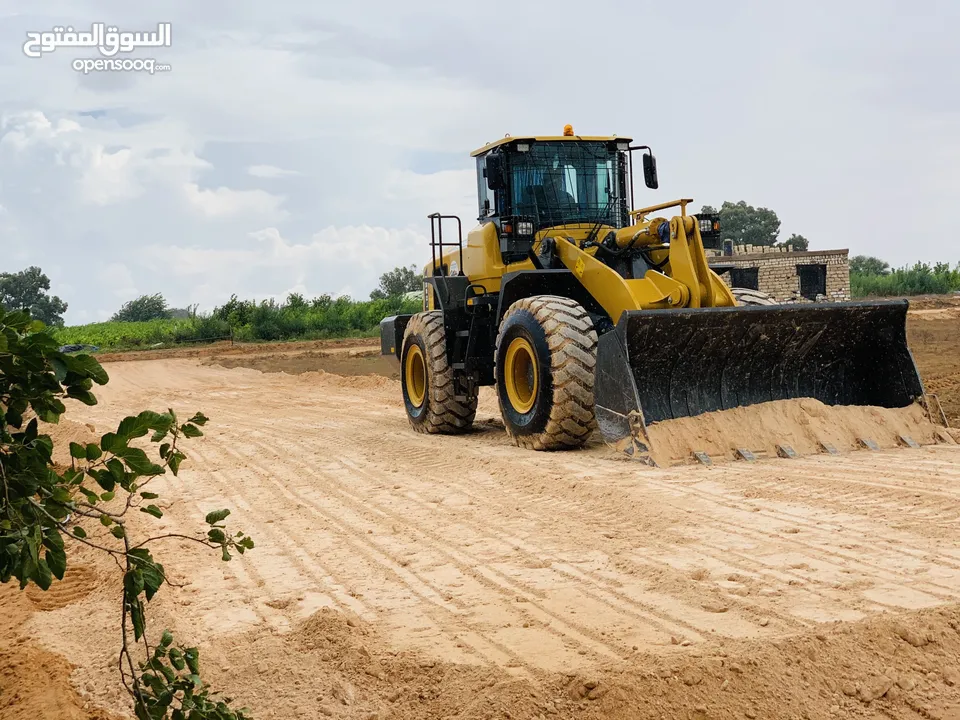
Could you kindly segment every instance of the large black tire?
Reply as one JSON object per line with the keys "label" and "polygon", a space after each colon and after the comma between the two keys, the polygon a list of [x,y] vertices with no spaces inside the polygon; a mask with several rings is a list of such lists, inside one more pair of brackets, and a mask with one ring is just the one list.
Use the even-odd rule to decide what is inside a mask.
{"label": "large black tire", "polygon": [[441,311],[432,311],[415,314],[410,320],[405,330],[401,356],[401,379],[404,403],[411,425],[417,432],[435,434],[456,434],[465,432],[473,425],[477,408],[477,395],[468,396],[466,400],[457,400],[454,387],[454,372],[447,359],[443,316]]}
{"label": "large black tire", "polygon": [[775,305],[780,304],[774,297],[764,292],[747,288],[741,288],[735,287],[730,289],[739,306],[756,305]]}
{"label": "large black tire", "polygon": [[534,450],[555,450],[581,447],[596,428],[594,409],[594,378],[598,338],[592,320],[580,304],[568,298],[556,296],[536,296],[517,301],[510,306],[500,325],[495,356],[496,384],[502,415],[507,433],[518,446]]}

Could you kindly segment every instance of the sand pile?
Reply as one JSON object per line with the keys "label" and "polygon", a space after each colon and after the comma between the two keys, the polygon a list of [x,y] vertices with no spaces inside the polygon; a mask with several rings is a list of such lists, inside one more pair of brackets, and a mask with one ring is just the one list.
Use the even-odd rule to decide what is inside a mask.
{"label": "sand pile", "polygon": [[357,618],[328,609],[321,610],[287,635],[255,632],[231,639],[235,649],[218,648],[216,660],[229,664],[232,687],[226,688],[238,701],[259,707],[258,718],[332,717],[358,719],[433,718],[533,720],[546,717],[572,717],[611,720],[670,718],[757,718],[902,717],[951,718],[944,711],[960,699],[960,606],[941,609],[875,617],[859,623],[822,625],[799,635],[772,641],[720,641],[658,654],[637,653],[631,661],[587,672],[517,676],[502,668],[439,662],[411,653],[391,650],[376,631]]}
{"label": "sand pile", "polygon": [[69,447],[71,442],[85,444],[99,442],[100,436],[96,434],[96,427],[89,423],[81,423],[62,417],[59,422],[55,424],[39,422],[38,433],[50,436],[54,446],[53,457],[55,463],[62,466],[69,466],[71,462]]}
{"label": "sand pile", "polygon": [[652,446],[652,457],[663,466],[691,461],[693,451],[707,452],[713,459],[734,458],[737,448],[745,448],[760,456],[776,457],[778,444],[790,445],[800,455],[821,453],[820,442],[830,444],[842,452],[859,448],[859,438],[872,439],[881,448],[893,448],[900,444],[898,435],[907,435],[920,444],[938,443],[938,428],[929,421],[923,408],[918,404],[896,409],[856,406],[828,406],[817,400],[803,399],[776,401],[651,424],[648,429]]}

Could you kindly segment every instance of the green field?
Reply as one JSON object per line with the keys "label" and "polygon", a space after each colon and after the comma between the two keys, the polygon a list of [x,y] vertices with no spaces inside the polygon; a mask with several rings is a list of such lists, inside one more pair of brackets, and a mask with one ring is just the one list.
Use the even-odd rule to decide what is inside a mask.
{"label": "green field", "polygon": [[286,303],[241,301],[235,298],[209,315],[195,318],[153,320],[144,322],[106,322],[55,329],[55,335],[61,344],[80,344],[96,346],[103,350],[139,349],[216,341],[229,338],[243,342],[321,339],[372,336],[377,334],[380,321],[389,315],[418,312],[421,308],[420,302],[393,298],[371,301],[354,301],[344,298],[333,300],[325,296],[308,302],[296,297]]}

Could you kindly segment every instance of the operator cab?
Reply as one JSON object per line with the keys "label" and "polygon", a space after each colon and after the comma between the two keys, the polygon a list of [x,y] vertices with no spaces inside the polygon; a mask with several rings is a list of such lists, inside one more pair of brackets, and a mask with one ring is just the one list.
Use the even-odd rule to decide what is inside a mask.
{"label": "operator cab", "polygon": [[[632,151],[646,147],[631,147],[631,138],[575,136],[569,124],[562,136],[505,138],[473,152],[472,156],[476,158],[480,223],[493,222],[497,226],[503,260],[508,263],[526,257],[538,233],[552,227],[584,227],[605,226],[618,229],[629,225],[632,205]],[[648,187],[657,188],[656,167],[652,154],[644,154],[644,178]]]}

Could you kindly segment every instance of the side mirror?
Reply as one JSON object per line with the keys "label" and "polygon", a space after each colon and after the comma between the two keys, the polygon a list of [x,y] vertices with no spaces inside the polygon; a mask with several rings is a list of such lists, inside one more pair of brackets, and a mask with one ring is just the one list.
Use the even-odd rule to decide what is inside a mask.
{"label": "side mirror", "polygon": [[503,156],[498,153],[489,153],[486,158],[485,173],[488,187],[492,190],[504,190],[506,185],[504,171]]}
{"label": "side mirror", "polygon": [[643,170],[645,184],[647,188],[654,189],[658,189],[658,180],[656,164],[656,160],[652,153],[647,153],[642,156]]}

